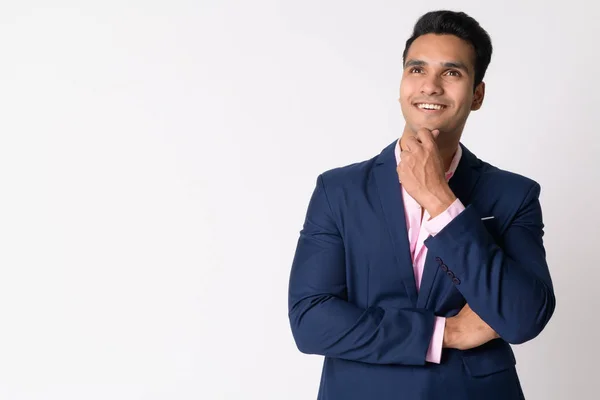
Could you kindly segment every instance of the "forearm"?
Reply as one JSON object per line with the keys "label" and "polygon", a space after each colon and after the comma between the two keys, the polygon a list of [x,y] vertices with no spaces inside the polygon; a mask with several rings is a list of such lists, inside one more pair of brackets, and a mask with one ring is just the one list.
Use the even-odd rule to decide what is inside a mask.
{"label": "forearm", "polygon": [[518,235],[514,234],[506,238],[509,247],[518,251],[522,250],[523,258],[516,260],[508,256],[493,240],[473,208],[467,208],[442,231],[427,241],[427,247],[446,267],[449,275],[454,277],[454,283],[472,309],[505,340],[511,343],[521,343],[531,339],[538,335],[546,325],[554,310],[555,302],[552,285],[545,261],[543,250],[537,239],[525,229],[520,230]]}
{"label": "forearm", "polygon": [[302,352],[378,364],[394,364],[423,365],[434,329],[434,316],[431,310],[370,307],[364,310],[348,300],[346,274],[345,247],[327,198],[324,182],[320,176],[310,202],[305,221],[297,246],[290,274],[288,308],[291,329],[297,345]]}
{"label": "forearm", "polygon": [[390,364],[425,365],[426,355],[433,334],[435,318],[432,311],[421,309],[385,309],[378,307],[373,307],[363,310],[341,299],[331,295],[319,295],[305,298],[292,304],[289,315],[293,336],[300,351],[307,353],[377,364]]}

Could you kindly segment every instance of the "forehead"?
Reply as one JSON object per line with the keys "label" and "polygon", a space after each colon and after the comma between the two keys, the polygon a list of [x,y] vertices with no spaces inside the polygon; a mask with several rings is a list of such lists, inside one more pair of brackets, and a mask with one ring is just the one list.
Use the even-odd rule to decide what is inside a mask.
{"label": "forehead", "polygon": [[471,44],[453,35],[426,34],[418,37],[410,46],[406,55],[406,61],[413,59],[421,60],[431,64],[437,64],[445,62],[460,62],[469,67],[470,71],[474,68],[475,52]]}

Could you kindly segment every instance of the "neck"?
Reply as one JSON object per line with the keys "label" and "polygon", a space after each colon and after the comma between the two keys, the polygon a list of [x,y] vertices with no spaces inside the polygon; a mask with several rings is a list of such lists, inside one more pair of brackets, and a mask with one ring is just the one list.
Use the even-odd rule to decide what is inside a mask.
{"label": "neck", "polygon": [[440,153],[442,157],[444,164],[444,171],[448,171],[449,169],[457,149],[459,143],[455,143],[451,148],[443,148],[445,149],[440,148]]}

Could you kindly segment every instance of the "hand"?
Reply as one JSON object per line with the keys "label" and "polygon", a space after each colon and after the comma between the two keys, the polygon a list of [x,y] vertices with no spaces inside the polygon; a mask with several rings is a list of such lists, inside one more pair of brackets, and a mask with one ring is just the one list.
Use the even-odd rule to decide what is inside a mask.
{"label": "hand", "polygon": [[477,347],[484,344],[493,339],[499,338],[499,335],[487,324],[466,304],[460,312],[455,316],[446,319],[443,342],[443,347],[448,348],[455,348],[461,350],[465,350]]}
{"label": "hand", "polygon": [[401,141],[401,161],[397,167],[397,172],[403,187],[422,207],[426,209],[432,218],[438,215],[448,208],[456,199],[445,178],[444,164],[435,140],[440,130],[431,131],[423,127],[418,131],[416,136],[404,136]]}

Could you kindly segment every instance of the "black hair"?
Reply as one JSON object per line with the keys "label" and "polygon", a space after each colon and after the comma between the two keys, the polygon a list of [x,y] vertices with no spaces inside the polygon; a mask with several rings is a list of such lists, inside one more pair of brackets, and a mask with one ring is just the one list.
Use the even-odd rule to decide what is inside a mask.
{"label": "black hair", "polygon": [[411,45],[418,37],[426,34],[453,35],[467,42],[472,45],[475,51],[475,66],[474,89],[482,82],[491,59],[492,53],[492,46],[491,39],[487,32],[483,29],[477,21],[465,13],[444,10],[428,12],[421,17],[416,23],[413,30],[412,36],[407,40],[403,54],[403,64],[406,60],[406,56]]}

